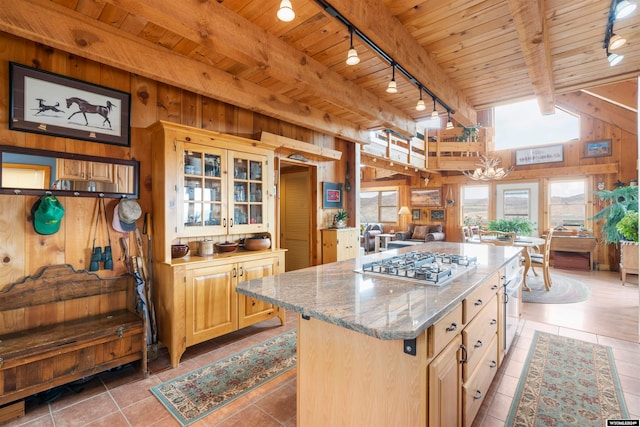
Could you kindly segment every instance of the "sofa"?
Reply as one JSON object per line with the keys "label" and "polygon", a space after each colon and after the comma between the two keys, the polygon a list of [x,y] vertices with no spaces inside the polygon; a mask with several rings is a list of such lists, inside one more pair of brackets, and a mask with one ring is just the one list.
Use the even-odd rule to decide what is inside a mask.
{"label": "sofa", "polygon": [[417,224],[410,223],[406,232],[396,232],[394,241],[411,241],[418,242],[445,241],[445,234],[442,230],[442,224],[433,225]]}
{"label": "sofa", "polygon": [[381,223],[369,223],[365,225],[363,233],[360,238],[360,246],[364,248],[365,252],[375,251],[375,236],[383,233],[383,227]]}

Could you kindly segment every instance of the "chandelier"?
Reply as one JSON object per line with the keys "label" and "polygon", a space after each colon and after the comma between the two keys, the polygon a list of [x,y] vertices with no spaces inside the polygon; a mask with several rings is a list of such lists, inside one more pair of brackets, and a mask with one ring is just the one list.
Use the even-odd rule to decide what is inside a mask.
{"label": "chandelier", "polygon": [[513,165],[506,170],[499,166],[501,160],[498,158],[493,158],[486,156],[481,156],[481,163],[477,164],[478,168],[473,171],[463,171],[464,175],[473,180],[487,181],[490,180],[499,180],[508,176],[513,169]]}

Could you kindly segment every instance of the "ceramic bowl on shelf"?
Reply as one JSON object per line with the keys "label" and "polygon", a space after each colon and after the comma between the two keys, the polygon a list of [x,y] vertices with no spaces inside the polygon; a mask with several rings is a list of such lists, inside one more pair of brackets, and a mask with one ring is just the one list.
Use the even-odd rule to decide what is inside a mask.
{"label": "ceramic bowl on shelf", "polygon": [[238,248],[239,244],[236,242],[227,242],[223,243],[217,243],[216,246],[218,248],[219,252],[232,252],[236,250]]}
{"label": "ceramic bowl on shelf", "polygon": [[189,246],[185,244],[174,244],[172,245],[171,246],[171,253],[172,258],[181,258],[187,255],[189,251]]}
{"label": "ceramic bowl on shelf", "polygon": [[271,245],[271,241],[269,236],[265,235],[263,236],[258,236],[245,239],[244,244],[244,248],[251,251],[262,250],[268,249]]}

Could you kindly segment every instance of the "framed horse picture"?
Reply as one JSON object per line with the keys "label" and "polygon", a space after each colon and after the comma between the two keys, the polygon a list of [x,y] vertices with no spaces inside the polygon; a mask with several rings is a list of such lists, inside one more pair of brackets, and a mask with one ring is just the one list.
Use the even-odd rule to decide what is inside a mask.
{"label": "framed horse picture", "polygon": [[9,129],[124,146],[130,146],[130,94],[116,90],[10,62],[10,112]]}

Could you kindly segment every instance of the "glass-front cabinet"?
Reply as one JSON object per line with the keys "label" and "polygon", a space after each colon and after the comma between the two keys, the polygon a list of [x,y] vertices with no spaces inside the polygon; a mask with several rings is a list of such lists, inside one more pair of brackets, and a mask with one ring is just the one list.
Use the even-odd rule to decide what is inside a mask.
{"label": "glass-front cabinet", "polygon": [[265,181],[267,164],[266,156],[202,146],[195,144],[183,143],[182,160],[179,166],[179,176],[178,185],[182,208],[178,212],[178,235],[193,236],[262,232],[266,230],[267,210],[265,206],[267,186]]}

